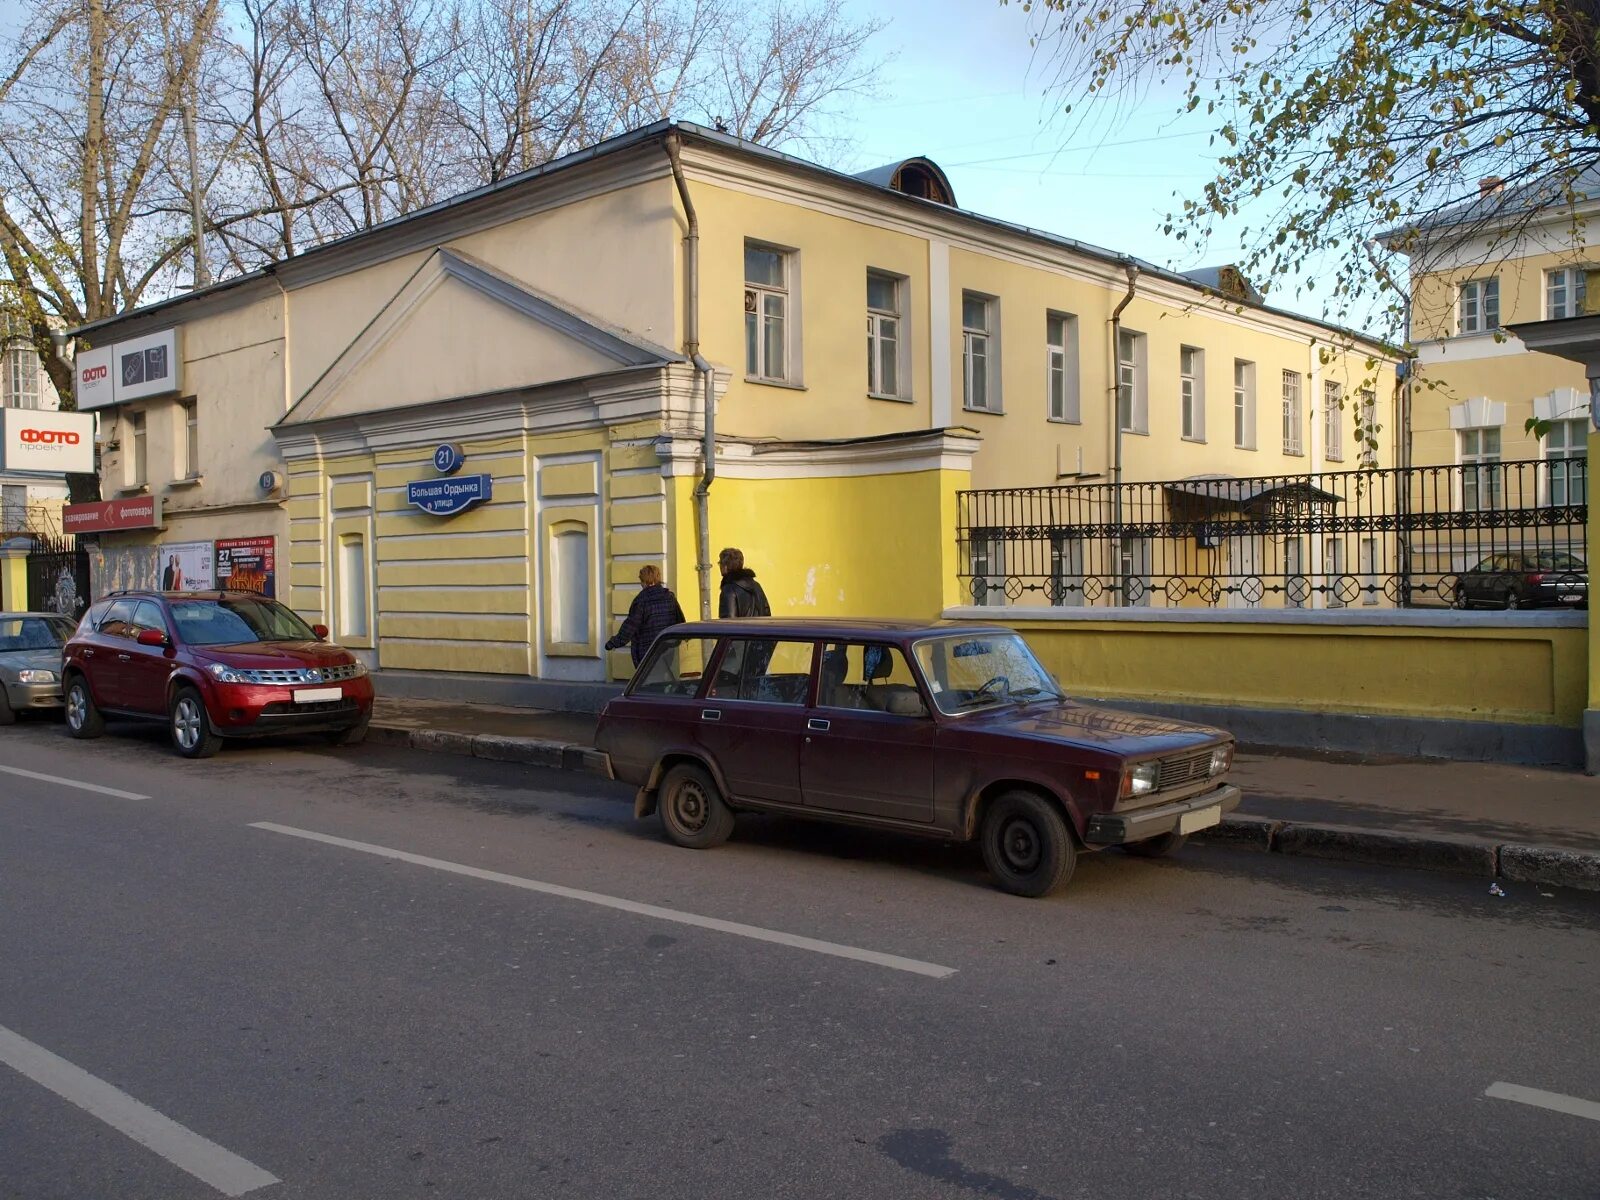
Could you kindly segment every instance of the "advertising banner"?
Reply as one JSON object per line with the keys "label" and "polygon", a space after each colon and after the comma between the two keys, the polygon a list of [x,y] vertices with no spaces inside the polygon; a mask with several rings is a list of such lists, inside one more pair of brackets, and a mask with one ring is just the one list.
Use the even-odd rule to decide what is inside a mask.
{"label": "advertising banner", "polygon": [[94,474],[94,415],[85,413],[9,408],[0,410],[0,469],[16,471],[35,471],[56,474],[77,473]]}
{"label": "advertising banner", "polygon": [[256,593],[271,598],[275,598],[275,536],[221,539],[215,541],[215,568],[216,586],[223,589]]}
{"label": "advertising banner", "polygon": [[211,590],[216,586],[214,576],[214,546],[211,541],[162,544],[159,548],[160,589],[164,591],[188,591]]}
{"label": "advertising banner", "polygon": [[81,412],[113,404],[115,397],[113,371],[115,366],[114,357],[114,345],[106,347],[80,351],[74,360],[77,407]]}
{"label": "advertising banner", "polygon": [[80,411],[171,393],[181,388],[181,362],[177,329],[170,329],[128,341],[81,352],[75,358],[76,399]]}
{"label": "advertising banner", "polygon": [[143,495],[126,499],[64,506],[62,517],[62,527],[65,534],[89,533],[159,528],[161,521],[160,495]]}

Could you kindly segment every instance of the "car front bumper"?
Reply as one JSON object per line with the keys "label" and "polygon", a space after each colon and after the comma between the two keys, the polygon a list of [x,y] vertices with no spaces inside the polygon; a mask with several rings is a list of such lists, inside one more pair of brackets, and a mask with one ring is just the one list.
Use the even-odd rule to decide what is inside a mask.
{"label": "car front bumper", "polygon": [[369,720],[372,711],[373,691],[369,678],[360,677],[338,684],[328,684],[324,690],[338,689],[343,693],[338,699],[306,703],[295,702],[292,688],[262,685],[212,684],[207,699],[208,714],[215,732],[229,738],[267,737],[276,735],[345,730]]}
{"label": "car front bumper", "polygon": [[61,683],[20,683],[7,681],[3,685],[11,708],[16,711],[61,708],[64,702]]}
{"label": "car front bumper", "polygon": [[1241,791],[1234,785],[1223,785],[1209,791],[1175,802],[1127,811],[1094,814],[1088,821],[1085,840],[1091,845],[1118,845],[1142,841],[1180,830],[1186,816],[1203,813],[1209,809],[1218,809],[1218,817],[1236,809],[1241,801]]}

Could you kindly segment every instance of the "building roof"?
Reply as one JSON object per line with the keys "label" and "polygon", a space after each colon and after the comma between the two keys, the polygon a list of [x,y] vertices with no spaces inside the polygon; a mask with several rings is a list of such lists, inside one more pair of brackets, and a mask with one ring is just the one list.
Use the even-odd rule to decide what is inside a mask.
{"label": "building roof", "polygon": [[376,244],[399,229],[530,186],[582,165],[675,135],[835,183],[893,196],[896,203],[931,207],[976,226],[1001,231],[1056,249],[1064,249],[1108,265],[1136,268],[1138,272],[1251,310],[1311,325],[1398,359],[1399,352],[1372,335],[1254,299],[1239,299],[1191,275],[1076,239],[954,207],[945,203],[892,186],[910,167],[934,173],[948,191],[948,181],[936,165],[923,158],[909,159],[857,175],[848,174],[690,122],[667,119],[634,129],[531,169],[316,246],[266,267],[122,314],[74,328],[70,333],[80,336],[133,319],[167,312],[189,303],[272,278],[361,244]]}
{"label": "building roof", "polygon": [[1450,231],[1486,233],[1504,228],[1518,218],[1525,218],[1542,210],[1581,206],[1600,200],[1600,164],[1581,171],[1570,182],[1548,176],[1520,183],[1507,183],[1492,187],[1489,180],[1482,181],[1477,195],[1457,201],[1378,233],[1377,240],[1391,249],[1403,249],[1406,241],[1428,234]]}

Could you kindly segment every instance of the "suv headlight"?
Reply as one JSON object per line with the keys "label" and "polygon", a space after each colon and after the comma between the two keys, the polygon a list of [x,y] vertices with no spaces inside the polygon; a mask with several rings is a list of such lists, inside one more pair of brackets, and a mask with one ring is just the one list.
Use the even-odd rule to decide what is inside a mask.
{"label": "suv headlight", "polygon": [[1216,748],[1213,752],[1210,767],[1210,774],[1214,776],[1222,774],[1230,769],[1233,761],[1234,753],[1234,743],[1227,743]]}
{"label": "suv headlight", "polygon": [[38,669],[25,669],[18,672],[19,682],[26,684],[43,684],[54,683],[58,681],[56,673],[50,670]]}
{"label": "suv headlight", "polygon": [[248,682],[247,677],[239,671],[224,664],[218,663],[211,663],[208,668],[211,674],[220,682],[232,684],[240,684]]}
{"label": "suv headlight", "polygon": [[1122,795],[1127,796],[1140,796],[1156,791],[1159,766],[1155,761],[1134,766],[1126,771],[1123,778]]}
{"label": "suv headlight", "polygon": [[358,677],[368,675],[368,668],[360,660],[356,660],[350,665],[353,669],[353,673],[352,677]]}

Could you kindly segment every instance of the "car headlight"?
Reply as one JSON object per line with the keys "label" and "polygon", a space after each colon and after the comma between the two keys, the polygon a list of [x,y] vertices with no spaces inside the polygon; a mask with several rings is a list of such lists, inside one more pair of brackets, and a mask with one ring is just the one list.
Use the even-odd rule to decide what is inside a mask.
{"label": "car headlight", "polygon": [[368,675],[368,669],[365,664],[358,660],[349,665],[353,668],[353,673],[352,677],[358,677]]}
{"label": "car headlight", "polygon": [[20,683],[29,684],[46,684],[58,682],[58,677],[56,673],[50,670],[36,669],[25,669],[18,672],[18,679]]}
{"label": "car headlight", "polygon": [[1215,748],[1212,755],[1210,767],[1210,774],[1214,776],[1224,773],[1230,769],[1233,761],[1234,753],[1234,743],[1228,743]]}
{"label": "car headlight", "polygon": [[248,682],[246,676],[241,672],[221,663],[211,663],[208,668],[211,674],[220,682],[234,684],[240,684]]}
{"label": "car headlight", "polygon": [[1154,792],[1157,786],[1158,764],[1153,761],[1133,766],[1125,773],[1123,783],[1123,795],[1128,796],[1139,796]]}

